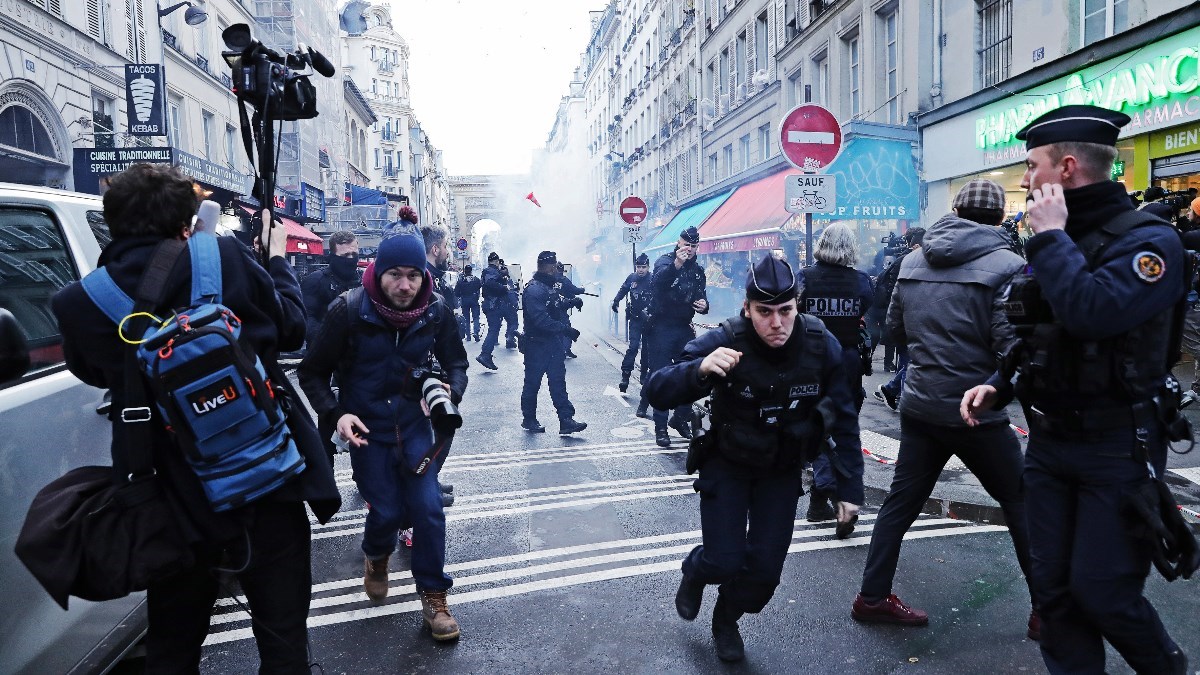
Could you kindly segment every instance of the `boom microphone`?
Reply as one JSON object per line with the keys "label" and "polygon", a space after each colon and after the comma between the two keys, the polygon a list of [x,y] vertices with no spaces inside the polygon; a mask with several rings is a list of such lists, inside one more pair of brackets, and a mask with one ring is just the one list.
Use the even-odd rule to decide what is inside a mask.
{"label": "boom microphone", "polygon": [[331,78],[335,75],[336,70],[333,64],[320,52],[310,47],[306,47],[310,62],[315,70],[324,77]]}

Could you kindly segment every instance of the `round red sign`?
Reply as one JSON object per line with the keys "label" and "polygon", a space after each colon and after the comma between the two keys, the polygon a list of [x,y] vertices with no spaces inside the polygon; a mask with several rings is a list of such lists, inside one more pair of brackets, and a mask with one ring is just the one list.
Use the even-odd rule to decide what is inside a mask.
{"label": "round red sign", "polygon": [[839,154],[842,146],[842,137],[841,126],[830,111],[818,104],[806,103],[793,108],[782,120],[779,130],[779,139],[781,150],[790,163],[797,168],[809,172],[820,171],[829,165]]}
{"label": "round red sign", "polygon": [[619,207],[620,215],[623,221],[631,225],[639,225],[645,218],[647,214],[647,207],[644,201],[640,198],[635,196],[631,196],[622,201]]}

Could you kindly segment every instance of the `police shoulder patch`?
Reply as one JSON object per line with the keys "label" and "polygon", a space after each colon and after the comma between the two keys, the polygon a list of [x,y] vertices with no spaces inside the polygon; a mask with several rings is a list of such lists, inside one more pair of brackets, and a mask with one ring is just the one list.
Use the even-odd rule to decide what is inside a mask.
{"label": "police shoulder patch", "polygon": [[1133,255],[1132,267],[1134,272],[1138,278],[1147,283],[1155,283],[1162,279],[1165,273],[1165,262],[1159,254],[1151,251],[1141,251]]}

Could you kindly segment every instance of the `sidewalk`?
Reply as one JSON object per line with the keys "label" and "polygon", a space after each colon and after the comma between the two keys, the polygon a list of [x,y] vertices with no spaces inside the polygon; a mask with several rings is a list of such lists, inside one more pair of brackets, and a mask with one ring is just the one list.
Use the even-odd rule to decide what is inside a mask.
{"label": "sidewalk", "polygon": [[[870,454],[865,454],[864,485],[869,503],[879,504],[889,491],[899,446],[900,416],[887,408],[874,397],[873,393],[878,386],[890,380],[894,374],[883,372],[881,348],[877,353],[874,366],[875,374],[863,378],[867,396],[860,414],[860,424],[863,446]],[[925,510],[929,513],[984,522],[1003,523],[1003,516],[998,504],[988,495],[976,477],[953,458],[942,473]],[[1200,525],[1200,448],[1192,453],[1183,455],[1171,453],[1168,458],[1167,482],[1192,523]],[[625,341],[606,332],[590,334],[605,356],[619,371],[620,360],[628,347]],[[1014,402],[1007,409],[1023,449],[1027,442],[1025,433],[1028,427],[1020,406]],[[1188,387],[1192,379],[1192,364],[1186,363],[1176,367],[1176,376]],[[1185,410],[1185,414],[1200,435],[1200,404]]]}

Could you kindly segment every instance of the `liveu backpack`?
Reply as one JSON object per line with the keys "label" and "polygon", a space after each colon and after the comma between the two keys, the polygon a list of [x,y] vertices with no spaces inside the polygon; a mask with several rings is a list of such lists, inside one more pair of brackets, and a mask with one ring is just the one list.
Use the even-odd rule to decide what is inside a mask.
{"label": "liveu backpack", "polygon": [[[190,304],[165,320],[155,317],[140,337],[123,333],[135,313],[135,301],[120,289],[103,267],[84,277],[82,285],[93,302],[117,325],[120,339],[137,344],[137,362],[149,388],[150,396],[193,471],[199,477],[212,509],[218,512],[240,507],[272,492],[303,471],[306,466],[286,424],[283,395],[277,393],[256,353],[239,342],[242,321],[222,302],[221,258],[216,237],[199,231],[186,242],[192,268]],[[133,408],[121,412],[123,422],[151,420],[150,410]]]}

